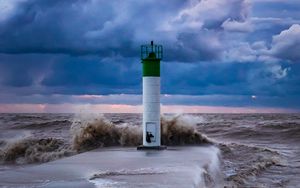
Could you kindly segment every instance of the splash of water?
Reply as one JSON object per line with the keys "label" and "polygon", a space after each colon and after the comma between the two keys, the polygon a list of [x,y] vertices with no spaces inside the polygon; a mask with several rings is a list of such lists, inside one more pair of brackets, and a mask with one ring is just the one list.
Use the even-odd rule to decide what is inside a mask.
{"label": "splash of water", "polygon": [[[99,147],[120,146],[136,146],[142,144],[142,130],[141,126],[130,125],[125,123],[120,125],[115,124],[111,122],[103,116],[87,114],[84,115],[80,114],[74,118],[70,131],[72,138],[68,143],[63,140],[54,138],[40,139],[29,137],[23,139],[19,138],[7,143],[3,142],[0,144],[5,146],[0,148],[0,161],[5,162],[27,163],[46,162],[81,152],[88,151]],[[162,116],[161,120],[162,130],[162,144],[171,146],[188,145],[196,145],[212,143],[207,137],[196,130],[196,126],[197,120],[191,116],[185,115],[178,115],[170,117]]]}
{"label": "splash of water", "polygon": [[72,142],[72,146],[74,150],[79,151],[85,151],[93,149],[98,147],[119,146],[135,146],[140,144],[142,139],[142,135],[141,128],[136,126],[128,126],[124,125],[122,126],[118,126],[114,124],[102,116],[98,116],[100,117],[92,118],[90,117],[74,121],[71,127],[71,132],[73,141]]}
{"label": "splash of water", "polygon": [[8,162],[20,164],[30,163],[45,162],[51,161],[65,156],[71,155],[71,151],[67,148],[62,140],[50,138],[44,139],[31,139],[28,138],[24,139],[18,140],[14,142],[5,143],[7,144],[0,150],[0,161],[4,162]]}
{"label": "splash of water", "polygon": [[203,134],[196,130],[196,126],[198,122],[193,116],[187,115],[178,115],[176,116],[168,117],[164,116],[163,115],[161,119],[162,135],[162,144],[171,146],[186,145],[194,145],[207,144],[211,144],[212,142]]}

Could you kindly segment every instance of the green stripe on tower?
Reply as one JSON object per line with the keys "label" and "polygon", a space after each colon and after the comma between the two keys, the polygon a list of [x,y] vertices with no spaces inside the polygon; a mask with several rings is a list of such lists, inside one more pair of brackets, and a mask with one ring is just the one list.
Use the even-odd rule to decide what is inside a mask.
{"label": "green stripe on tower", "polygon": [[142,61],[143,65],[143,77],[160,77],[160,60],[158,59],[147,59]]}

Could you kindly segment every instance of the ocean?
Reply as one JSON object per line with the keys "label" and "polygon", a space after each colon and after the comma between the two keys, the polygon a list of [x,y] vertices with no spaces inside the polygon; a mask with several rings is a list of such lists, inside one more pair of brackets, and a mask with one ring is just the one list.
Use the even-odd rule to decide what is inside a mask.
{"label": "ocean", "polygon": [[[218,156],[212,160],[214,170],[205,170],[203,187],[300,187],[300,114],[164,114],[162,118],[162,143],[167,146],[196,147],[206,147],[207,155],[209,150],[218,150]],[[9,187],[11,185],[1,182],[1,176],[17,169],[37,166],[52,161],[84,153],[98,148],[121,147],[136,147],[142,143],[142,114],[11,114],[0,114],[0,186]],[[196,174],[198,169],[193,169]],[[191,156],[194,153],[186,153]],[[200,155],[196,159],[204,157]],[[140,173],[135,171],[130,173]]]}

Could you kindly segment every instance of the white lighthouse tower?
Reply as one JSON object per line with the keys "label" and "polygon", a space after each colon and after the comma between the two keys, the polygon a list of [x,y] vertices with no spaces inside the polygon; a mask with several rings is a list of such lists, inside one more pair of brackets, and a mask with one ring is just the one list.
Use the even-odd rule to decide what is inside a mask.
{"label": "white lighthouse tower", "polygon": [[154,45],[152,40],[150,45],[141,45],[141,58],[143,66],[143,145],[138,147],[138,149],[164,149],[167,147],[161,145],[161,134],[160,111],[160,61],[163,55],[163,49],[161,45]]}

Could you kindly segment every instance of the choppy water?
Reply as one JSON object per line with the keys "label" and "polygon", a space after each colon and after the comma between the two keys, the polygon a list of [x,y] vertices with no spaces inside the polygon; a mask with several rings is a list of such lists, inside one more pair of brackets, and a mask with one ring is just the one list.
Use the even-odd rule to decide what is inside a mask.
{"label": "choppy water", "polygon": [[[223,180],[221,185],[209,184],[218,187],[300,187],[300,114],[188,114],[184,115],[165,115],[162,119],[162,142],[167,145],[196,145],[211,144],[219,147],[221,154],[221,161],[214,161],[220,165]],[[0,171],[3,171],[29,165],[33,165],[54,160],[100,147],[115,146],[135,146],[141,144],[141,132],[142,114],[119,114],[93,115],[81,114],[77,115],[71,114],[0,114]],[[207,174],[207,180],[214,179],[215,174]]]}

